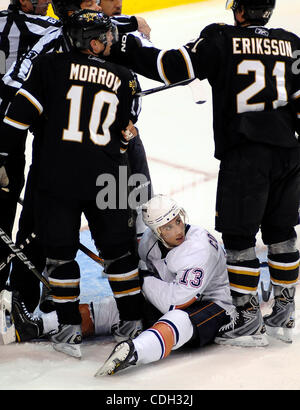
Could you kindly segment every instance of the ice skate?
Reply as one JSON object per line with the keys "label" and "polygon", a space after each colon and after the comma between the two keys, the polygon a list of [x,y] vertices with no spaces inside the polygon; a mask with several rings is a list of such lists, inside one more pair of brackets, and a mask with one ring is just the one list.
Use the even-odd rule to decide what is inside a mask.
{"label": "ice skate", "polygon": [[266,328],[266,331],[268,335],[275,338],[287,343],[292,343],[293,336],[292,334],[292,330],[295,326],[295,304],[294,300],[295,292],[295,287],[288,288],[280,286],[273,285],[274,297],[274,302],[271,313],[263,317]]}
{"label": "ice skate", "polygon": [[96,372],[95,377],[99,376],[112,375],[119,371],[124,369],[132,365],[136,365],[137,359],[137,353],[135,352],[135,348],[133,343],[130,339],[129,341],[122,342],[116,345],[114,349],[109,357],[101,368]]}
{"label": "ice skate", "polygon": [[49,333],[50,339],[53,343],[53,348],[58,351],[66,354],[73,357],[77,358],[81,358],[81,352],[80,345],[82,342],[82,333],[80,325],[76,325],[60,324],[57,332]]}
{"label": "ice skate", "polygon": [[35,316],[27,311],[27,309],[24,303],[20,298],[19,292],[13,291],[12,294],[12,307],[11,316],[15,327],[16,339],[17,342],[23,342],[38,338],[43,335],[43,323],[41,318]]}
{"label": "ice skate", "polygon": [[220,328],[217,336],[214,341],[218,344],[226,345],[250,347],[261,346],[267,346],[269,343],[267,338],[264,324],[259,305],[257,296],[249,295],[249,300],[244,306],[237,306],[236,311],[232,316],[232,318],[230,322]]}
{"label": "ice skate", "polygon": [[142,321],[140,320],[134,320],[130,321],[120,321],[119,324],[112,329],[112,332],[115,339],[118,343],[129,339],[133,339],[139,335],[142,331],[143,330]]}

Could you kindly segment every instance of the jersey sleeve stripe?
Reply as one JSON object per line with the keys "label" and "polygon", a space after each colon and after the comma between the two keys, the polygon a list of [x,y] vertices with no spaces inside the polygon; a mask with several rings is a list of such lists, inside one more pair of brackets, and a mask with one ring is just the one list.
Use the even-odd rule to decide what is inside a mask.
{"label": "jersey sleeve stripe", "polygon": [[195,78],[195,75],[193,67],[191,60],[187,51],[184,47],[181,47],[180,46],[179,51],[182,55],[187,67],[187,71],[189,76],[189,78]]}
{"label": "jersey sleeve stripe", "polygon": [[19,94],[23,96],[38,110],[39,114],[42,114],[43,110],[43,107],[39,102],[34,96],[24,89],[22,89],[18,91],[16,95]]}
{"label": "jersey sleeve stripe", "polygon": [[5,123],[9,125],[14,127],[15,128],[22,130],[27,130],[30,126],[30,125],[19,122],[10,118],[6,116],[3,121]]}
{"label": "jersey sleeve stripe", "polygon": [[157,61],[157,69],[160,77],[164,82],[166,85],[170,84],[170,82],[167,78],[165,74],[165,72],[163,66],[162,59],[166,51],[161,51],[158,56]]}

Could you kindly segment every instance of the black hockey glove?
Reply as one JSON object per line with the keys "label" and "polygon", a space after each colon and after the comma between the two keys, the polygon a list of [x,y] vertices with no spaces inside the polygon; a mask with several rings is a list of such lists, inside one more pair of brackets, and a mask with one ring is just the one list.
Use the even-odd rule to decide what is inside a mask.
{"label": "black hockey glove", "polygon": [[9,183],[9,180],[6,171],[5,165],[7,158],[7,154],[1,153],[0,156],[0,187],[2,188],[6,187]]}

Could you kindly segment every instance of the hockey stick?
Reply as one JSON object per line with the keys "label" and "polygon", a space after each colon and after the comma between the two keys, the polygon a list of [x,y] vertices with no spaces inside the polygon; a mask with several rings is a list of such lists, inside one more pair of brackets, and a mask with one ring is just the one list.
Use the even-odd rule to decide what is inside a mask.
{"label": "hockey stick", "polygon": [[[16,255],[15,253],[12,253],[8,255],[5,261],[2,261],[0,264],[0,271],[5,268],[8,264]],[[31,243],[32,239],[33,239],[37,236],[33,233],[31,233],[29,237],[25,239],[25,240],[19,247],[19,249],[23,250],[25,246]]]}
{"label": "hockey stick", "polygon": [[[88,256],[93,260],[99,264],[103,267],[104,265],[104,260],[98,256],[92,251],[86,247],[86,246],[81,243],[79,243],[79,250],[80,250]],[[19,204],[23,206],[24,201],[22,200],[24,199],[19,198],[18,201]],[[0,269],[1,271],[1,266]]]}
{"label": "hockey stick", "polygon": [[[152,94],[162,91],[167,90],[174,87],[187,85],[191,84],[191,88],[193,92],[193,86],[191,83],[195,81],[200,81],[194,78],[192,79],[188,79],[175,83],[167,85],[157,87],[139,92],[135,94],[135,97],[141,97]],[[194,97],[196,104],[202,104],[206,102],[205,100],[198,100],[198,98],[196,98],[196,94],[195,92]]]}
{"label": "hockey stick", "polygon": [[32,271],[35,276],[50,290],[51,290],[50,284],[49,283],[46,278],[41,275],[40,273],[32,263],[33,262],[29,261],[25,254],[21,252],[21,251],[7,234],[0,228],[0,237],[1,239],[12,251],[21,261],[24,265],[26,265],[28,269]]}

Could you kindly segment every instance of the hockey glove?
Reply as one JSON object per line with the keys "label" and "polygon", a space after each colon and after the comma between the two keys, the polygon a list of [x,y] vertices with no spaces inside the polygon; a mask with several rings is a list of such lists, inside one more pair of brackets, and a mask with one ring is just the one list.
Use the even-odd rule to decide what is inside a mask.
{"label": "hockey glove", "polygon": [[0,187],[6,187],[9,183],[9,179],[7,175],[5,165],[7,157],[7,154],[3,153],[1,153],[0,156]]}

